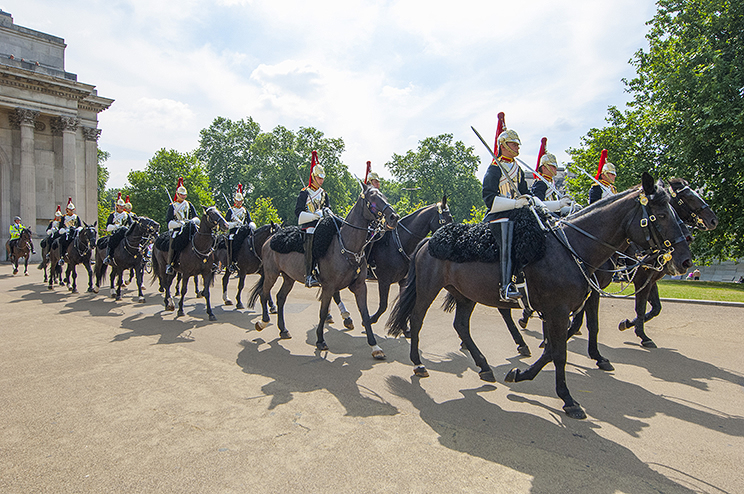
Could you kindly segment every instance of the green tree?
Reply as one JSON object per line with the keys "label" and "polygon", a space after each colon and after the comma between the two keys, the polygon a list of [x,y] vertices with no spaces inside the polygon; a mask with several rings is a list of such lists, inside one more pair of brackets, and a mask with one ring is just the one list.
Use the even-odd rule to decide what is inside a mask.
{"label": "green tree", "polygon": [[199,148],[194,152],[206,169],[212,189],[215,203],[222,204],[225,196],[231,200],[238,183],[242,183],[246,190],[254,186],[250,172],[253,155],[253,145],[261,130],[260,125],[250,117],[235,122],[223,117],[217,117],[208,128],[200,130]]}
{"label": "green tree", "polygon": [[273,205],[272,198],[259,197],[255,199],[254,206],[250,214],[253,221],[258,227],[271,223],[281,224],[282,222],[276,209]]}
{"label": "green tree", "polygon": [[642,144],[634,149],[634,161],[626,157],[635,167],[641,162],[662,177],[680,176],[705,192],[707,201],[721,221],[714,232],[699,232],[692,247],[698,258],[703,259],[740,257],[744,256],[744,217],[741,213],[744,202],[744,3],[727,0],[659,0],[657,13],[649,23],[648,50],[639,50],[631,61],[637,76],[625,84],[634,98],[619,120],[611,114],[611,128],[587,136],[584,142],[585,148],[600,149],[597,137],[608,132],[628,132]]}
{"label": "green tree", "polygon": [[106,184],[110,175],[104,164],[110,156],[108,152],[98,149],[97,152],[97,187],[98,209],[98,221],[97,225],[99,236],[105,235],[106,222],[111,211],[106,200]]}
{"label": "green tree", "polygon": [[[420,142],[416,151],[410,150],[404,155],[394,154],[391,160],[385,165],[400,183],[402,192],[400,202],[412,206],[418,203],[427,204],[439,202],[446,193],[448,199],[448,204],[456,221],[461,221],[469,218],[472,206],[482,204],[481,184],[475,175],[479,165],[479,158],[475,155],[473,147],[467,147],[460,141],[453,142],[453,134],[444,134],[426,138]],[[404,189],[415,189],[415,199]]]}
{"label": "green tree", "polygon": [[136,214],[146,216],[159,222],[162,230],[166,228],[165,219],[167,208],[174,195],[179,176],[184,178],[184,184],[188,191],[188,200],[193,204],[200,216],[203,207],[214,206],[214,202],[206,172],[193,153],[180,153],[174,150],[167,151],[163,148],[157,152],[149,161],[144,170],[138,171],[131,171],[128,175],[129,186],[125,188],[125,193],[129,194]]}

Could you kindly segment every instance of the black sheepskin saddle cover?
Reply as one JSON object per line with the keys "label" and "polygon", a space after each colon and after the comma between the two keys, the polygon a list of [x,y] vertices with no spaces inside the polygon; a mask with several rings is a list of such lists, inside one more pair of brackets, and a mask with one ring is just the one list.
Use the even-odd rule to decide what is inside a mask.
{"label": "black sheepskin saddle cover", "polygon": [[[187,246],[197,231],[197,228],[195,224],[191,222],[187,222],[180,233],[174,238],[173,243],[174,252],[179,252]],[[166,231],[157,238],[155,242],[155,247],[162,251],[168,251],[168,245],[170,232]]]}
{"label": "black sheepskin saddle cover", "polygon": [[[319,221],[315,229],[313,243],[313,256],[318,259],[323,257],[327,251],[333,239],[337,234],[337,228],[341,227],[343,223],[343,219],[333,216],[326,216]],[[285,254],[292,252],[304,253],[303,239],[303,232],[299,226],[283,227],[271,237],[270,244],[271,249],[278,253]]]}
{"label": "black sheepskin saddle cover", "polygon": [[108,248],[109,236],[105,236],[100,238],[99,238],[97,242],[97,248],[102,250]]}
{"label": "black sheepskin saddle cover", "polygon": [[[439,228],[432,236],[428,244],[429,253],[435,258],[458,263],[473,262],[495,263],[499,261],[498,247],[487,223],[469,224],[460,224],[452,223]],[[540,227],[532,212],[527,207],[512,211],[511,218],[514,223],[514,229],[512,245],[512,258],[517,266],[524,266],[531,262],[541,259],[545,255],[546,233]],[[544,222],[548,221],[546,216],[540,214]]]}

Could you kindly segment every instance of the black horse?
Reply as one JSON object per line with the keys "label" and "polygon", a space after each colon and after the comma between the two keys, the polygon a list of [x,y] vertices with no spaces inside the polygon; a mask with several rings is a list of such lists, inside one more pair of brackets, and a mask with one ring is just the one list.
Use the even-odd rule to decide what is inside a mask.
{"label": "black horse", "polygon": [[[144,265],[146,261],[149,244],[154,241],[159,232],[160,226],[157,222],[147,217],[133,216],[133,222],[127,229],[123,237],[115,247],[110,257],[111,264],[110,283],[111,297],[121,301],[121,293],[122,285],[128,284],[123,281],[123,276],[126,271],[130,271],[130,281],[132,269],[136,278],[138,290],[138,302],[145,302],[143,290]],[[101,282],[109,266],[103,262],[108,250],[108,244],[113,236],[109,236],[101,239],[98,243],[96,252],[95,275],[96,279],[94,291],[99,292]]]}
{"label": "black horse", "polygon": [[[647,173],[643,173],[642,187],[632,189],[598,202],[549,229],[545,237],[545,254],[525,266],[524,273],[529,291],[529,303],[542,314],[544,332],[548,342],[540,358],[525,372],[514,367],[506,376],[507,383],[533,379],[548,362],[554,362],[557,394],[564,402],[564,411],[573,418],[586,418],[583,409],[571,396],[566,383],[567,337],[570,315],[581,307],[590,291],[588,280],[593,272],[617,250],[625,250],[632,240],[648,251],[673,250],[669,256],[670,268],[673,272],[683,272],[692,264],[691,253],[669,204],[669,194]],[[497,307],[515,308],[516,304],[501,301],[499,297],[501,274],[498,262],[456,262],[434,258],[427,246],[430,241],[424,240],[418,246],[409,270],[407,286],[394,306],[388,325],[390,334],[398,337],[410,323],[411,333],[411,357],[417,376],[429,376],[419,356],[419,335],[426,312],[442,288],[446,288],[456,299],[455,329],[480,369],[481,380],[496,381],[492,370],[470,336],[470,318],[476,303]]]}
{"label": "black horse", "polygon": [[[206,308],[210,321],[216,320],[210,303],[210,288],[213,282],[214,268],[216,259],[215,252],[216,238],[213,231],[217,226],[225,232],[229,228],[223,216],[216,207],[212,206],[204,209],[198,229],[192,223],[188,223],[181,235],[188,235],[186,247],[178,254],[178,259],[174,263],[175,271],[182,274],[181,289],[181,294],[177,316],[184,316],[183,303],[189,279],[201,275],[204,282],[203,294],[205,298]],[[173,311],[175,307],[170,294],[170,286],[176,274],[166,274],[169,232],[165,232],[155,244],[152,257],[153,269],[153,282],[157,278],[164,292],[164,303],[166,310]]]}
{"label": "black horse", "polygon": [[[378,189],[362,184],[362,193],[344,220],[337,219],[342,222],[337,234],[332,237],[330,245],[324,255],[318,259],[319,275],[322,287],[320,297],[320,319],[316,331],[317,339],[316,346],[317,350],[329,350],[324,340],[323,329],[327,318],[330,302],[336,292],[347,287],[355,294],[357,305],[366,331],[367,341],[372,349],[372,356],[377,359],[385,359],[385,354],[377,344],[372,328],[367,306],[367,291],[366,282],[367,266],[365,256],[365,249],[370,241],[369,232],[370,225],[375,222],[382,228],[394,228],[399,218]],[[270,320],[267,303],[270,291],[280,275],[285,279],[277,295],[278,323],[281,338],[291,338],[285,325],[283,311],[287,296],[296,281],[304,281],[305,277],[304,253],[292,252],[281,254],[273,250],[269,239],[264,245],[262,250],[263,268],[261,277],[253,289],[250,299],[252,305],[260,295],[263,312],[262,320],[256,323],[256,329],[261,330],[268,326]],[[381,226],[383,218],[385,226]]]}
{"label": "black horse", "polygon": [[429,234],[434,232],[443,225],[454,222],[447,204],[446,194],[440,203],[428,205],[400,219],[394,230],[386,232],[380,240],[373,243],[368,259],[370,265],[374,265],[374,272],[378,282],[379,298],[379,307],[375,314],[371,316],[371,324],[375,324],[387,309],[390,287],[394,283],[399,283],[402,290],[410,261],[410,256],[413,252],[417,244]]}
{"label": "black horse", "polygon": [[[653,269],[642,267],[635,271],[632,281],[635,289],[635,305],[636,317],[633,321],[625,320],[620,323],[619,329],[624,330],[630,327],[635,327],[635,333],[641,340],[641,346],[648,348],[656,348],[656,344],[645,334],[644,323],[659,314],[661,310],[661,303],[659,298],[657,282],[667,274],[674,274],[665,269]],[[694,191],[684,179],[674,178],[669,180],[669,192],[672,197],[670,203],[682,222],[691,228],[698,228],[702,230],[714,230],[718,223],[717,217],[704,200]],[[608,359],[601,355],[598,348],[599,314],[600,293],[593,290],[583,309],[575,314],[568,334],[569,338],[578,332],[586,315],[588,335],[588,356],[597,361],[597,366],[601,369],[610,371],[615,369]],[[606,288],[612,280],[612,263],[607,263],[596,272],[598,286],[602,289]],[[652,310],[646,313],[646,303],[651,302]]]}
{"label": "black horse", "polygon": [[6,248],[10,261],[13,265],[13,275],[18,274],[18,267],[20,259],[24,257],[24,275],[28,277],[28,263],[31,253],[31,243],[32,233],[29,228],[24,228],[16,242],[14,242],[11,248],[11,241],[9,240],[6,244]]}
{"label": "black horse", "polygon": [[[93,274],[91,266],[91,260],[93,256],[93,248],[95,247],[97,235],[97,221],[90,225],[83,222],[83,226],[75,229],[71,239],[64,252],[60,252],[59,239],[54,242],[50,255],[50,261],[54,273],[54,267],[58,265],[60,258],[64,260],[66,264],[65,277],[64,282],[72,293],[78,293],[76,279],[77,279],[76,264],[83,264],[88,274],[88,292],[93,292]],[[49,280],[48,289],[53,289],[54,276],[50,276]],[[70,282],[70,276],[72,276],[72,282]]]}

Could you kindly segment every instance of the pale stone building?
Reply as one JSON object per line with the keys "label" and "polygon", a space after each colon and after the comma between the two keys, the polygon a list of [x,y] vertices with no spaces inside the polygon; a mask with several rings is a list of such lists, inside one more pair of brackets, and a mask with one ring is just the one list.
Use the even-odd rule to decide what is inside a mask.
{"label": "pale stone building", "polygon": [[94,85],[78,82],[76,74],[66,72],[64,56],[66,45],[62,38],[15,25],[11,14],[0,10],[0,241],[5,245],[13,217],[20,216],[24,224],[34,230],[38,237],[43,235],[59,204],[63,211],[70,196],[82,220],[92,224],[97,218],[97,140],[101,132],[98,128],[98,113],[108,108],[114,100],[98,96]]}

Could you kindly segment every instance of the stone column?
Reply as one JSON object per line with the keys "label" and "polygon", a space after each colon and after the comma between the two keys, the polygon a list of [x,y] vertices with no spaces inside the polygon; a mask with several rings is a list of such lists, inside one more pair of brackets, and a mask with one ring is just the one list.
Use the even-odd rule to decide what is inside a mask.
{"label": "stone column", "polygon": [[96,220],[98,216],[98,198],[97,194],[98,180],[97,149],[97,141],[100,136],[101,130],[96,128],[82,127],[82,131],[85,144],[85,215],[84,220],[89,224],[93,224]]}
{"label": "stone column", "polygon": [[22,108],[16,108],[11,118],[11,126],[19,126],[21,135],[20,164],[20,215],[25,225],[29,227],[35,234],[37,229],[36,220],[36,190],[35,149],[34,136],[35,120],[39,114],[38,111]]}
{"label": "stone column", "polygon": [[71,197],[75,205],[79,201],[84,201],[84,197],[76,198],[77,188],[76,143],[76,134],[79,123],[79,118],[68,116],[60,116],[59,121],[61,126],[63,142],[63,159],[65,202],[62,206],[63,210],[67,202],[67,198]]}

